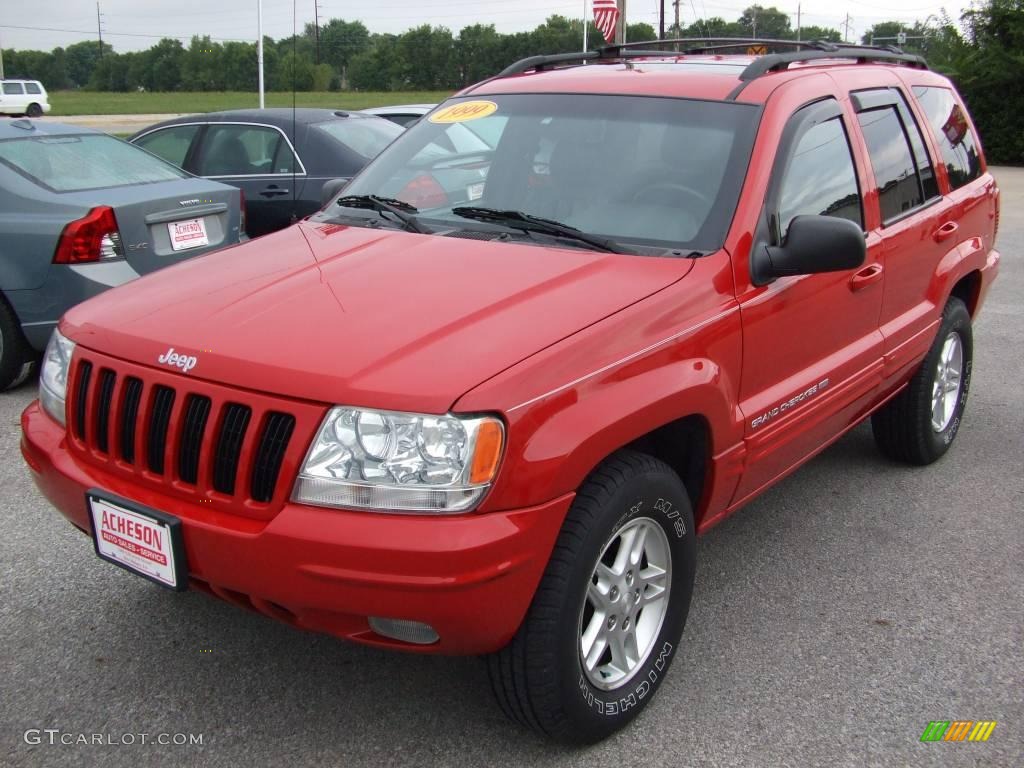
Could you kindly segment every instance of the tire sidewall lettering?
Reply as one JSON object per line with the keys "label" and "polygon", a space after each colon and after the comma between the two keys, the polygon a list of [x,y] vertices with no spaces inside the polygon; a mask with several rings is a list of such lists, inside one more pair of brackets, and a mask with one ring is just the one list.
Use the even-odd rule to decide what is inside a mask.
{"label": "tire sidewall lettering", "polygon": [[579,676],[578,688],[586,705],[593,711],[602,716],[613,717],[627,713],[653,692],[664,675],[674,649],[672,643],[664,641],[657,656],[652,656],[653,662],[645,675],[630,681],[629,685],[616,691],[602,691],[594,688],[581,672]]}

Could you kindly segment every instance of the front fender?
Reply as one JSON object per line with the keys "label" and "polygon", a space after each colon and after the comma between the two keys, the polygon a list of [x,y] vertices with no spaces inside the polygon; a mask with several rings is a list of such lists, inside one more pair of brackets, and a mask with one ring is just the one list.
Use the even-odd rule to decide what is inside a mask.
{"label": "front fender", "polygon": [[685,310],[679,290],[662,293],[534,356],[467,395],[456,404],[456,411],[501,411],[508,424],[508,446],[494,488],[480,511],[512,508],[575,491],[602,459],[659,427],[693,414],[702,418],[709,429],[711,455],[718,455],[742,442],[742,420],[736,409],[742,346],[739,307],[721,302],[696,316]]}

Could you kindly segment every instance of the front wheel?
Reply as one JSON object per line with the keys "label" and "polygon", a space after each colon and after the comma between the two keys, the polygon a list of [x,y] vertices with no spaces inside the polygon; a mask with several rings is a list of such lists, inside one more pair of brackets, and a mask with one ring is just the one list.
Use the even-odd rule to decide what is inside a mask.
{"label": "front wheel", "polygon": [[690,605],[695,569],[695,537],[690,500],[678,476],[665,463],[644,454],[624,450],[604,462],[582,486],[569,512],[544,575],[524,622],[509,645],[487,659],[491,681],[499,703],[509,717],[545,735],[566,741],[590,743],[602,740],[630,722],[652,699],[676,654]]}
{"label": "front wheel", "polygon": [[973,353],[973,340],[970,314],[961,299],[951,297],[945,306],[941,323],[933,344],[918,370],[904,390],[872,416],[872,428],[877,446],[884,455],[896,460],[918,465],[929,465],[946,453],[958,433],[970,388]]}

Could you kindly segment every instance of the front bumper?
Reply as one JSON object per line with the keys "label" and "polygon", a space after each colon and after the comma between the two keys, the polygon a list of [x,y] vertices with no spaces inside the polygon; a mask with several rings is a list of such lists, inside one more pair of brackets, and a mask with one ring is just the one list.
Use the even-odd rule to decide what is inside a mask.
{"label": "front bumper", "polygon": [[[571,494],[534,508],[447,517],[382,514],[328,509],[288,503],[269,522],[238,517],[155,492],[76,461],[66,448],[65,431],[33,403],[22,413],[22,452],[43,495],[78,528],[88,532],[90,524],[84,495],[87,489],[100,488],[181,519],[191,587],[294,625],[369,644],[431,653],[478,654],[496,651],[511,639],[526,613],[572,499]],[[431,625],[441,638],[429,647],[404,643],[374,633],[367,622],[370,616],[418,621]]]}

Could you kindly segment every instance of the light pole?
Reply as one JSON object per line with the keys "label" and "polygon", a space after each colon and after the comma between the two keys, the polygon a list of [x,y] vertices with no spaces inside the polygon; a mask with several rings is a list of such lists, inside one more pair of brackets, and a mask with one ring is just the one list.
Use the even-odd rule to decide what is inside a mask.
{"label": "light pole", "polygon": [[263,40],[262,17],[262,0],[257,0],[258,20],[258,39],[257,44],[258,74],[259,108],[264,110],[265,106],[264,85],[264,63]]}

